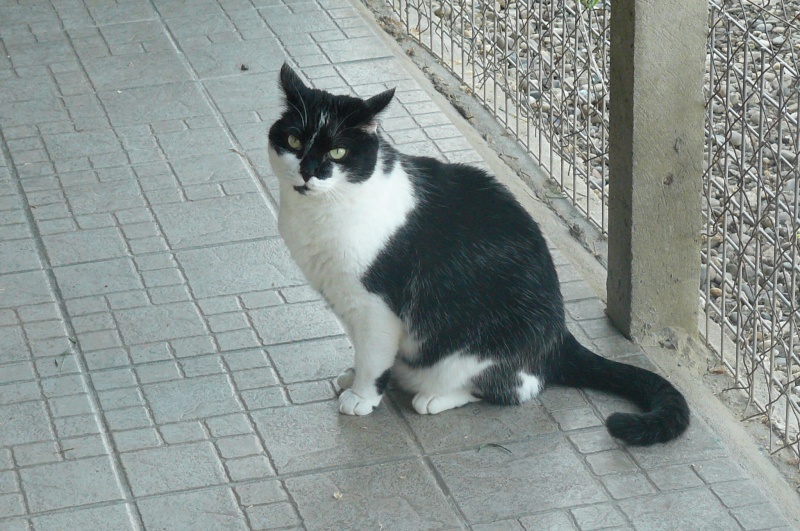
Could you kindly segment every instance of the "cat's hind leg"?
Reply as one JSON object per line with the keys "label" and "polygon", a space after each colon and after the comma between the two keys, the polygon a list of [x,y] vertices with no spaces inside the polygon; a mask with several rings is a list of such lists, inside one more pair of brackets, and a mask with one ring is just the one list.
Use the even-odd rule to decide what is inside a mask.
{"label": "cat's hind leg", "polygon": [[401,387],[415,394],[411,404],[419,414],[434,414],[481,400],[472,380],[493,364],[492,360],[480,360],[477,356],[466,354],[454,354],[443,358],[432,366],[424,367],[413,366],[401,360],[397,361],[392,370],[396,380]]}
{"label": "cat's hind leg", "polygon": [[432,395],[421,393],[417,393],[412,400],[412,404],[415,410],[420,414],[436,414],[451,409],[457,408],[472,402],[480,401],[481,399],[473,395],[465,389],[455,390],[447,394],[441,395]]}
{"label": "cat's hind leg", "polygon": [[483,399],[490,403],[502,405],[517,405],[525,402],[537,396],[543,387],[541,378],[522,370],[504,365],[495,365],[483,372],[474,379],[477,392]]}

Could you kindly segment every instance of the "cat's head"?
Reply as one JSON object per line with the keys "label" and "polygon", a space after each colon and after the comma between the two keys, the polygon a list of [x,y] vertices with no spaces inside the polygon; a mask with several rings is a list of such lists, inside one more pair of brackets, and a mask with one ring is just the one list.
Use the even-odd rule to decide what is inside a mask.
{"label": "cat's head", "polygon": [[280,85],[285,97],[286,107],[284,113],[269,130],[269,153],[271,165],[277,176],[301,194],[315,195],[331,191],[345,183],[358,183],[367,180],[372,174],[377,163],[379,143],[376,116],[387,107],[394,95],[394,89],[383,92],[366,100],[349,96],[337,95],[307,87],[289,66],[284,64],[280,73]]}

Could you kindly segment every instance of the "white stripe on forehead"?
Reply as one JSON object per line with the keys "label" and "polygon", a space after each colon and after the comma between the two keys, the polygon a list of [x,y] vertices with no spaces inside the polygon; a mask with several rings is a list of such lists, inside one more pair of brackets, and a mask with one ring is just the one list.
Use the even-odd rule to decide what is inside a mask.
{"label": "white stripe on forehead", "polygon": [[305,150],[303,154],[303,157],[308,154],[312,147],[319,131],[319,129],[313,133],[313,134],[309,140],[305,145]]}
{"label": "white stripe on forehead", "polygon": [[305,146],[305,151],[303,155],[304,156],[310,151],[319,132],[327,125],[329,120],[329,116],[327,112],[322,111],[319,118],[318,126]]}

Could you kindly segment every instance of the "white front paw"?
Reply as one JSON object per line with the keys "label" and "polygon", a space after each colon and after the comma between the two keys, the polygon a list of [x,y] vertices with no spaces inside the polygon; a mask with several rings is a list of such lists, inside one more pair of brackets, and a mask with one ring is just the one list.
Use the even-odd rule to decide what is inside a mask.
{"label": "white front paw", "polygon": [[339,397],[339,411],[344,414],[351,415],[357,415],[361,416],[369,414],[377,407],[381,400],[382,395],[376,395],[375,397],[365,398],[357,394],[351,389],[345,389]]}

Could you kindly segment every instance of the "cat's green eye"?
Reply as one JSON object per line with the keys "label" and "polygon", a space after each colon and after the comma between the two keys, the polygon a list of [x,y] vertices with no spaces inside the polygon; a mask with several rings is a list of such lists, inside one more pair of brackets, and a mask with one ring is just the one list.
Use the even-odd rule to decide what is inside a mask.
{"label": "cat's green eye", "polygon": [[347,150],[344,148],[336,148],[329,151],[329,156],[334,160],[339,160],[343,158],[347,153]]}
{"label": "cat's green eye", "polygon": [[293,135],[289,135],[287,139],[287,141],[289,145],[292,149],[299,149],[302,147],[302,143],[298,138]]}

